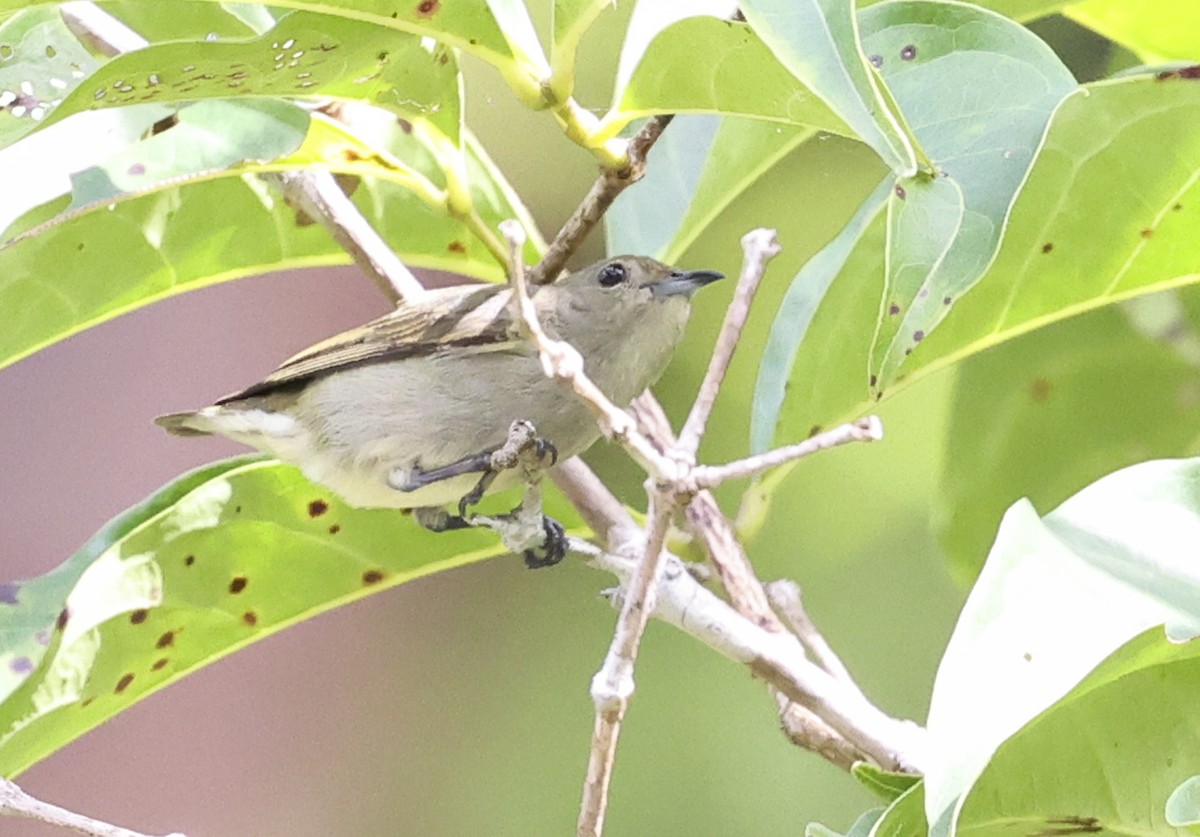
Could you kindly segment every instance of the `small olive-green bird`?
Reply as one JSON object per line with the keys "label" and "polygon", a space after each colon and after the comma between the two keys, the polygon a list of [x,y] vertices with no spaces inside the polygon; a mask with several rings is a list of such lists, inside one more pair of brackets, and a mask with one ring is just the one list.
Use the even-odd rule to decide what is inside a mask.
{"label": "small olive-green bird", "polygon": [[[263,381],[200,410],[163,416],[155,421],[177,436],[217,434],[263,451],[298,467],[312,481],[325,485],[353,506],[401,508],[440,506],[459,501],[478,484],[489,454],[505,444],[511,423],[525,419],[563,458],[582,452],[600,436],[594,417],[568,386],[545,376],[535,348],[523,337],[513,311],[511,286],[467,285],[433,290],[376,320],[318,344],[293,357]],[[711,270],[680,271],[648,258],[625,256],[601,262],[531,292],[542,325],[551,336],[570,342],[583,356],[586,373],[613,402],[625,406],[660,377],[683,333],[694,291],[723,276]],[[489,490],[499,490],[520,482],[516,469],[497,476]]]}

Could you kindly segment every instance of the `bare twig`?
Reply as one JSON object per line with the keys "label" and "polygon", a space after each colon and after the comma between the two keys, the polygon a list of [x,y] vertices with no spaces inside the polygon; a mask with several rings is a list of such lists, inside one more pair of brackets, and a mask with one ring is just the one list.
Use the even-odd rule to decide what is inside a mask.
{"label": "bare twig", "polygon": [[[144,834],[94,819],[39,800],[29,795],[14,783],[6,779],[0,779],[0,814],[20,816],[69,829],[94,837],[150,837]],[[184,837],[180,834],[174,833],[166,837]]]}
{"label": "bare twig", "polygon": [[621,192],[644,175],[646,155],[671,120],[672,115],[658,115],[651,118],[631,139],[628,146],[628,166],[619,170],[604,169],[581,203],[564,224],[539,263],[530,271],[529,280],[532,284],[544,284],[555,281],[567,262]]}
{"label": "bare twig", "polygon": [[800,587],[793,580],[781,579],[768,583],[766,587],[768,596],[773,606],[787,621],[793,632],[816,662],[832,676],[857,689],[857,685],[847,668],[808,615],[803,605]]}
{"label": "bare twig", "polygon": [[750,477],[791,461],[805,457],[822,450],[854,442],[870,442],[882,439],[883,433],[882,424],[876,416],[868,416],[815,435],[805,441],[725,464],[714,466],[698,465],[691,469],[685,490],[694,491],[713,488],[728,480]]}
{"label": "bare twig", "polygon": [[[422,286],[345,194],[329,172],[316,171],[263,174],[263,179],[276,184],[290,206],[309,215],[321,224],[393,303],[414,299],[424,292]],[[70,29],[99,52],[110,57],[148,47],[148,41],[135,31],[88,0],[74,0],[59,6],[60,13]]]}
{"label": "bare twig", "polygon": [[705,376],[684,426],[679,434],[676,446],[681,452],[695,454],[749,313],[751,303],[765,271],[766,263],[776,255],[780,249],[773,230],[755,229],[743,236],[742,243],[746,256],[733,299],[729,306]]}

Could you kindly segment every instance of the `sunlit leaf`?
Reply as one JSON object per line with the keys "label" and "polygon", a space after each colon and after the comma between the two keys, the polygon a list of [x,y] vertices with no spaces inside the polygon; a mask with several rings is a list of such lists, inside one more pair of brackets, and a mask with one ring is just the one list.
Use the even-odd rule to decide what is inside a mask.
{"label": "sunlit leaf", "polygon": [[1168,798],[1164,811],[1166,822],[1171,826],[1188,828],[1190,832],[1194,834],[1200,826],[1200,776],[1191,776],[1174,789]]}
{"label": "sunlit leaf", "polygon": [[1174,788],[1199,770],[1200,726],[1194,710],[1194,697],[1200,687],[1200,641],[1172,644],[1156,626],[1138,636],[1101,664],[1068,694],[1001,745],[956,810],[956,833],[995,837],[1020,832],[1052,833],[1175,834],[1183,822],[1173,821],[1167,807]]}
{"label": "sunlit leaf", "polygon": [[[989,558],[962,612],[938,671],[929,712],[930,763],[927,775],[928,813],[941,834],[948,834],[947,813],[973,784],[1002,742],[1069,693],[1099,663],[1139,633],[1167,622],[1172,636],[1193,636],[1200,627],[1200,572],[1194,559],[1194,544],[1200,536],[1200,460],[1146,462],[1105,477],[1073,497],[1042,519],[1027,500],[1014,505],[1005,516]],[[1111,736],[1147,724],[1167,706],[1185,706],[1178,699],[1164,695],[1161,707],[1130,717],[1128,697],[1107,711],[1119,713],[1119,723],[1096,727],[1076,721],[1066,726]],[[1081,771],[1083,751],[1094,764],[1096,745],[1087,742],[1073,760],[1068,752],[1061,755]],[[1118,760],[1137,773],[1147,770],[1121,750]],[[1094,814],[1093,809],[1069,807],[1054,814]],[[1048,764],[1045,747],[1034,747],[1043,765]],[[990,805],[996,794],[981,793],[981,804]],[[1095,792],[1106,793],[1104,786],[1089,782]],[[1180,775],[1170,787],[1195,770]]]}
{"label": "sunlit leaf", "polygon": [[1064,14],[1134,52],[1144,62],[1149,64],[1175,61],[1200,62],[1200,5],[1190,0],[1142,0],[1135,4],[1114,0],[1087,0],[1065,7]]}
{"label": "sunlit leaf", "polygon": [[[472,530],[436,535],[421,529],[411,517],[394,510],[355,510],[302,478],[297,470],[272,461],[241,459],[221,463],[185,476],[108,525],[63,566],[41,578],[5,585],[0,600],[0,637],[8,664],[0,675],[0,774],[10,777],[143,698],[203,666],[294,623],[421,576],[504,553],[494,533]],[[576,523],[566,503],[551,495],[546,510],[571,527]]]}

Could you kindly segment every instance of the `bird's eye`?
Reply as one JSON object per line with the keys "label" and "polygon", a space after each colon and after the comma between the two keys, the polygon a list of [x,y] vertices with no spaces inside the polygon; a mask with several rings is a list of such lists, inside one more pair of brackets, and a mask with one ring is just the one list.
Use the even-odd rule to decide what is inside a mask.
{"label": "bird's eye", "polygon": [[598,278],[599,283],[606,288],[613,287],[626,281],[628,277],[628,272],[624,265],[618,262],[614,262],[605,266],[601,271]]}

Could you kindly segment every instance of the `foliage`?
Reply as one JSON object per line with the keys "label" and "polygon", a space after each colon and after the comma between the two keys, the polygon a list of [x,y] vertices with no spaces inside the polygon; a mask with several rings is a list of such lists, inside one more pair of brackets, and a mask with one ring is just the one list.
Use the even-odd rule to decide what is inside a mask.
{"label": "foliage", "polygon": [[[940,369],[958,368],[938,521],[953,568],[965,579],[983,567],[932,688],[930,772],[919,782],[861,769],[858,777],[889,806],[863,815],[850,834],[1100,830],[1163,833],[1194,826],[1199,725],[1189,705],[1198,674],[1194,633],[1200,586],[1187,552],[1200,536],[1196,462],[1137,464],[1093,484],[1043,518],[1022,496],[1047,509],[1110,471],[1150,457],[1193,453],[1198,362],[1194,285],[1200,278],[1200,28],[1192,0],[1139,4],[1026,0],[744,1],[737,21],[725,3],[639,2],[626,30],[610,102],[597,117],[575,100],[576,56],[608,3],[555,0],[547,52],[521,2],[292,2],[279,6],[129,0],[106,7],[146,42],[115,57],[83,44],[56,4],[0,3],[0,165],[33,167],[39,176],[10,181],[0,213],[0,367],[80,331],[173,294],[268,271],[349,261],[323,230],[292,210],[262,175],[319,168],[341,175],[359,209],[407,263],[497,282],[505,276],[495,225],[516,217],[529,232],[528,261],[545,251],[544,239],[512,184],[465,124],[463,59],[490,64],[521,103],[559,121],[568,139],[609,168],[623,163],[625,133],[650,114],[680,113],[652,153],[644,182],[623,194],[607,217],[607,249],[680,260],[718,221],[772,180],[800,193],[812,184],[784,180],[795,152],[835,136],[864,145],[872,184],[847,221],[790,279],[759,358],[748,445],[761,451],[855,416]],[[279,463],[242,459],[184,476],[114,520],[55,571],[0,588],[0,772],[12,776],[153,691],[274,631],[386,587],[499,553],[494,540],[476,533],[450,539],[429,536],[404,516],[347,508]],[[1027,23],[1058,11],[1150,65],[1106,78],[1080,80]],[[746,495],[741,534],[750,538],[784,477],[780,471]],[[554,499],[556,517],[576,521],[564,500]],[[285,550],[292,558],[285,576],[271,560]],[[72,141],[83,125],[98,141]]]}

